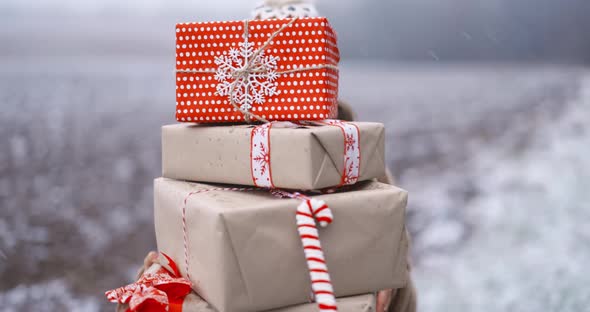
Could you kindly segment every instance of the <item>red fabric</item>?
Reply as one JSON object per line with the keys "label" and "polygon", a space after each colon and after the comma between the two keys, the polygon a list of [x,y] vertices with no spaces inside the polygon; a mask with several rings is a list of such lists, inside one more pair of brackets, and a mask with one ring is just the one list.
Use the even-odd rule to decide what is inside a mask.
{"label": "red fabric", "polygon": [[108,300],[115,303],[129,304],[128,312],[149,312],[172,311],[182,311],[182,303],[184,299],[191,291],[191,283],[187,279],[180,277],[176,264],[167,256],[163,256],[169,261],[169,265],[174,272],[172,273],[162,267],[156,273],[146,273],[136,282],[129,285],[105,292],[105,294]]}
{"label": "red fabric", "polygon": [[168,312],[182,312],[183,310],[183,308],[184,298],[182,299],[177,299],[170,301],[169,305],[169,309]]}
{"label": "red fabric", "polygon": [[173,274],[173,276],[177,276],[177,277],[181,276],[180,272],[176,264],[169,256],[162,252],[161,255],[162,255],[166,258],[171,269]]}
{"label": "red fabric", "polygon": [[147,287],[143,285],[139,285],[135,290],[135,291],[130,298],[129,305],[129,311],[142,311],[165,312],[168,304],[168,298],[166,293],[153,287]]}

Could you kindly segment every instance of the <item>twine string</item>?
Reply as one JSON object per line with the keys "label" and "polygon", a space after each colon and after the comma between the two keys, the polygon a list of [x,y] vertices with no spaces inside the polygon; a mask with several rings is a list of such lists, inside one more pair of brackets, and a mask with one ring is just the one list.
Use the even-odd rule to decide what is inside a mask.
{"label": "twine string", "polygon": [[191,196],[199,194],[214,191],[227,191],[232,192],[237,191],[242,192],[257,191],[265,189],[251,188],[233,188],[214,188],[202,189],[188,193],[183,201],[182,216],[183,243],[184,255],[184,260],[186,274],[188,279],[190,280],[189,265],[189,251],[188,240],[187,217],[186,215],[187,211],[187,202]]}
{"label": "twine string", "polygon": [[[230,103],[236,111],[240,112],[244,116],[244,120],[249,123],[254,119],[264,123],[268,123],[270,121],[245,109],[241,108],[235,100],[233,95],[238,85],[238,82],[242,80],[247,80],[250,74],[267,72],[254,62],[250,62],[248,57],[246,54],[244,66],[231,73],[231,77],[235,80],[230,85],[229,97]],[[283,24],[280,28],[271,35],[263,45],[256,49],[250,58],[250,60],[256,60],[259,55],[266,50],[273,40],[284,30],[295,23],[298,18],[296,17],[291,19],[288,23]],[[323,69],[329,69],[338,70],[337,66],[330,64],[328,64],[294,68],[289,70],[275,72],[278,76],[282,75]],[[217,70],[211,69],[177,70],[175,71],[178,73],[215,74]],[[244,43],[247,44],[249,35],[249,20],[244,20]],[[249,85],[247,82],[244,87],[246,87],[245,94],[249,95]]]}
{"label": "twine string", "polygon": [[[232,187],[222,188],[210,188],[202,189],[190,192],[186,195],[183,201],[182,214],[182,223],[184,258],[185,270],[187,278],[190,282],[189,263],[189,250],[187,220],[187,213],[188,199],[195,195],[215,191],[241,192],[266,191],[278,198],[289,198],[301,201],[296,210],[296,223],[301,241],[303,245],[304,253],[309,270],[312,292],[312,300],[316,301],[320,312],[330,312],[337,311],[336,302],[334,297],[333,290],[317,230],[316,219],[320,224],[323,227],[332,222],[333,218],[331,211],[325,202],[313,199],[305,195],[298,192],[292,193],[284,190],[271,188],[253,188],[249,187],[245,188]],[[322,272],[316,272],[319,266]],[[314,243],[309,243],[312,238]],[[310,230],[313,235],[310,237]],[[313,267],[310,262],[314,263]],[[323,284],[320,288],[319,284]]]}

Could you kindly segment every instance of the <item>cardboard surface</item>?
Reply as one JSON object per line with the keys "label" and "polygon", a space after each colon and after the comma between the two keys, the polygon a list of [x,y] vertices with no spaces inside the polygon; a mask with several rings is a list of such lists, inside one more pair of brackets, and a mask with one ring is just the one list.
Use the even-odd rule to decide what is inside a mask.
{"label": "cardboard surface", "polygon": [[[309,300],[310,287],[309,276],[295,222],[295,210],[300,201],[292,199],[279,199],[264,191],[245,192],[213,191],[188,196],[186,219],[189,251],[190,275],[194,290],[208,302],[221,312],[259,311],[304,303]],[[346,192],[316,196],[329,204],[334,216],[334,223],[320,230],[320,237],[337,297],[370,293],[378,290],[404,287],[408,276],[406,261],[408,246],[405,230],[405,209],[408,193],[396,187],[375,182],[363,182]],[[155,220],[158,249],[167,254],[180,266],[181,273],[186,277],[182,223],[182,207],[188,193],[216,186],[160,178],[155,180]]]}
{"label": "cardboard surface", "polygon": [[[248,185],[253,185],[250,161],[250,138],[252,126],[244,125],[222,126],[212,126],[181,124],[162,126],[162,169],[163,177],[181,180]],[[273,127],[270,132],[271,160],[271,169],[274,185],[279,188],[311,190],[336,186],[340,184],[344,167],[344,138],[341,129],[335,126],[308,126],[310,127],[289,128]],[[384,153],[385,130],[381,123],[355,122],[360,131],[360,143],[361,157],[359,181],[377,178],[385,172]]]}

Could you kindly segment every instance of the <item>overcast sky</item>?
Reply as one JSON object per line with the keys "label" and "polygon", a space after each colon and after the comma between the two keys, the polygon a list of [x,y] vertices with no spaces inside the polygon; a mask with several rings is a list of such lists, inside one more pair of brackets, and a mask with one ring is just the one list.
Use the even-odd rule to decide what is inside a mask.
{"label": "overcast sky", "polygon": [[[218,13],[229,14],[244,14],[249,12],[259,1],[249,0],[217,0],[213,1],[201,0],[82,0],[2,0],[0,3],[0,9],[5,12],[24,13],[45,13],[64,12],[78,14],[97,14],[117,12],[125,12],[126,14],[141,15],[151,15],[162,14],[162,12],[170,12],[175,13],[189,10],[199,14],[214,14]],[[337,3],[343,3],[346,7],[355,1],[345,0],[322,0],[320,6],[331,6]]]}
{"label": "overcast sky", "polygon": [[[590,0],[361,0],[317,0],[317,5],[321,14],[328,17],[338,33],[343,54],[352,57],[398,60],[410,59],[443,61],[466,60],[549,61],[582,63],[590,63],[590,19],[587,14],[590,10]],[[243,19],[250,16],[250,11],[260,1],[254,0],[0,0],[0,24],[4,17],[18,17],[5,25],[2,31],[10,31],[7,25],[13,25],[29,16],[72,16],[76,17],[95,16],[99,22],[108,17],[125,17],[121,20],[128,22],[127,18],[148,17],[149,23],[157,20],[166,24],[184,21]]]}
{"label": "overcast sky", "polygon": [[[212,1],[204,0],[0,0],[0,14],[14,14],[18,15],[29,14],[88,14],[92,15],[101,14],[122,14],[140,16],[169,15],[185,15],[206,16],[214,18],[218,16],[232,17],[243,16],[248,16],[251,9],[261,1],[257,0],[216,0]],[[363,0],[320,0],[316,2],[321,12],[336,10],[340,11],[344,10],[353,13],[357,9],[363,6]],[[379,0],[386,3],[391,0]]]}

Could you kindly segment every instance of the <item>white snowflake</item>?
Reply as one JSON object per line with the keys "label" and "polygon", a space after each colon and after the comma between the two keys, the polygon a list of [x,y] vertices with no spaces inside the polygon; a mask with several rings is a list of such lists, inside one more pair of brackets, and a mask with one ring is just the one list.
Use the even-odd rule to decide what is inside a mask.
{"label": "white snowflake", "polygon": [[219,83],[217,85],[217,93],[222,96],[227,96],[236,103],[237,103],[242,111],[249,111],[254,103],[259,104],[264,104],[266,96],[272,96],[278,94],[276,80],[279,74],[276,73],[278,57],[272,56],[265,56],[263,51],[258,52],[254,48],[254,43],[247,42],[239,43],[239,49],[232,48],[223,55],[215,57],[215,64],[218,66],[216,71],[215,78]]}

